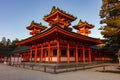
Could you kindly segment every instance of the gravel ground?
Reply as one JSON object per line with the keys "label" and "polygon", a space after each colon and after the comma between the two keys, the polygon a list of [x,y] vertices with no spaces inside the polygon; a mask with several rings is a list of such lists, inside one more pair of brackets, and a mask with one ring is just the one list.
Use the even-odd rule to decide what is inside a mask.
{"label": "gravel ground", "polygon": [[[3,64],[0,64],[0,80],[120,80],[120,74],[108,73],[95,72],[97,71],[95,70],[102,70],[102,67],[92,69],[84,70],[77,71],[73,72],[68,72],[56,74],[52,74],[38,71],[29,70],[15,67],[8,66]],[[116,67],[111,66],[111,68],[109,65],[108,69],[112,69]],[[106,68],[107,70],[107,67]]]}

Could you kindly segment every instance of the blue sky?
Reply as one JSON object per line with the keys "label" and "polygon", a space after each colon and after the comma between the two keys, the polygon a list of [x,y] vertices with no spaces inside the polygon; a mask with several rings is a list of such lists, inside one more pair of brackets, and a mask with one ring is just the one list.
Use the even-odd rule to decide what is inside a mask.
{"label": "blue sky", "polygon": [[92,34],[91,32],[90,37],[98,38],[102,38],[102,37],[99,30],[98,29],[101,25],[98,23],[100,22],[99,11],[101,7],[102,3],[102,0],[0,0],[0,41],[2,37],[4,37],[8,38],[12,40],[16,38],[20,39],[24,39],[30,37],[29,32],[31,32],[27,30],[26,27],[30,25],[31,21],[33,20],[38,23],[40,23],[40,21],[43,25],[48,26],[48,23],[43,20],[44,15],[49,14],[53,6],[59,7],[61,9],[77,17],[78,18],[74,21],[73,21],[71,26],[73,26],[77,24],[80,19],[83,19],[81,20],[86,21],[91,24],[95,25],[95,26],[92,30]]}

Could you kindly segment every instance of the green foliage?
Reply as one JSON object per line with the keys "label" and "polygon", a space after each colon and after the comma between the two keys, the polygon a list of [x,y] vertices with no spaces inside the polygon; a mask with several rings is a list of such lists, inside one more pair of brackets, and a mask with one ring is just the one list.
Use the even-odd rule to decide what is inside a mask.
{"label": "green foliage", "polygon": [[12,50],[16,48],[16,44],[19,40],[17,38],[11,42],[11,40],[9,39],[6,40],[6,37],[3,37],[0,43],[0,49]]}
{"label": "green foliage", "polygon": [[105,36],[103,37],[110,38],[108,37],[113,37],[117,36],[120,30],[119,28],[113,28],[109,26],[105,26],[104,30],[100,33],[103,35]]}
{"label": "green foliage", "polygon": [[17,37],[16,39],[12,41],[12,46],[11,44],[12,49],[15,49],[17,47],[16,44],[18,41],[19,43],[19,39]]}
{"label": "green foliage", "polygon": [[7,42],[5,37],[3,37],[1,42],[5,47],[7,44]]}
{"label": "green foliage", "polygon": [[103,36],[103,37],[107,39],[107,43],[112,46],[120,46],[119,43],[120,45],[120,1],[118,0],[102,0],[103,3],[102,4],[101,9],[99,14],[102,19],[100,22],[102,24],[107,24],[101,27],[103,28],[101,32],[101,33]]}
{"label": "green foliage", "polygon": [[6,44],[8,46],[12,44],[10,39],[7,39]]}

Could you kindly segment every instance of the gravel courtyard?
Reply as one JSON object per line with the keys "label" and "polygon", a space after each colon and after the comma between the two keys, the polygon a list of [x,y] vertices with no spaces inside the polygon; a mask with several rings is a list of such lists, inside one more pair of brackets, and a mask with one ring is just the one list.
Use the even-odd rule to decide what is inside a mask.
{"label": "gravel courtyard", "polygon": [[[69,72],[56,74],[52,74],[38,71],[29,70],[15,67],[8,66],[3,64],[0,64],[0,80],[120,80],[120,74],[108,73],[104,73],[94,71],[97,70],[103,69],[101,67],[87,70],[82,70],[73,72]],[[111,68],[113,67],[109,67],[109,69]]]}

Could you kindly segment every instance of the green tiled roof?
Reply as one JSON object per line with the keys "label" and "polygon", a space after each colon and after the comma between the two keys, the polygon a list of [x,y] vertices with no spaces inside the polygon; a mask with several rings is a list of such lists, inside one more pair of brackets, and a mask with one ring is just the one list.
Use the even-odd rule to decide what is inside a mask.
{"label": "green tiled roof", "polygon": [[12,53],[13,53],[22,52],[20,51],[28,50],[31,48],[29,47],[22,47],[20,48],[12,51]]}
{"label": "green tiled roof", "polygon": [[0,49],[0,54],[4,55],[8,55],[8,54],[12,53],[13,50],[10,50]]}
{"label": "green tiled roof", "polygon": [[0,53],[9,53],[13,51],[14,50],[10,50],[0,49]]}
{"label": "green tiled roof", "polygon": [[22,47],[20,48],[19,48],[15,50],[10,50],[0,49],[0,54],[4,55],[9,54],[14,54],[25,50],[29,50],[31,48],[29,47]]}

